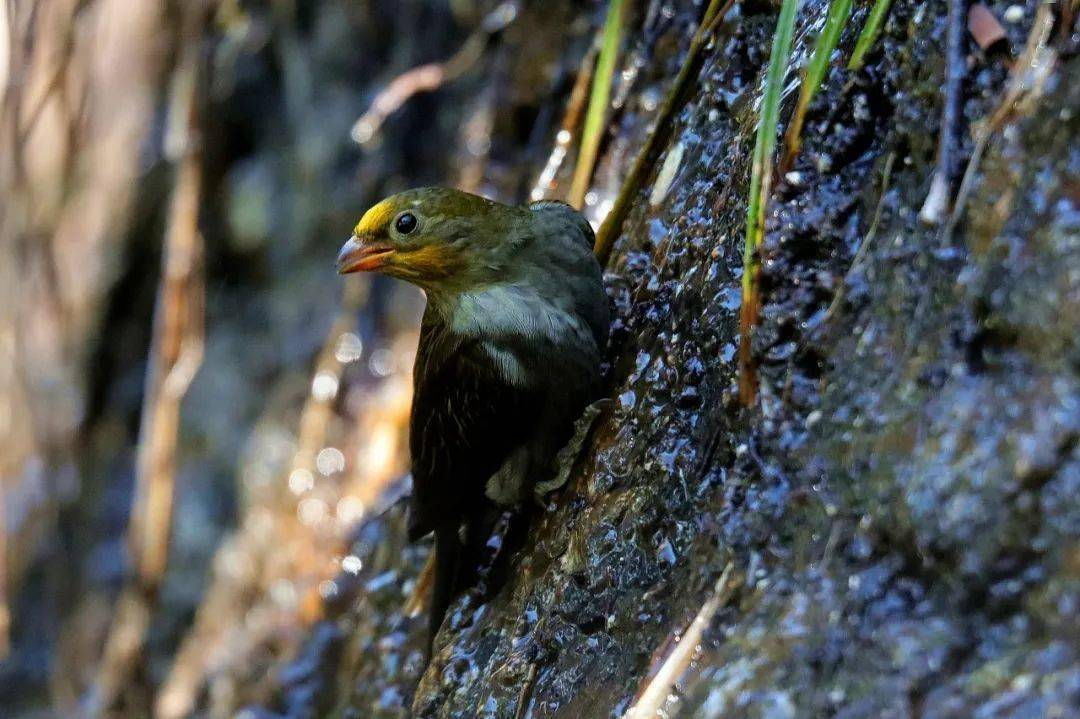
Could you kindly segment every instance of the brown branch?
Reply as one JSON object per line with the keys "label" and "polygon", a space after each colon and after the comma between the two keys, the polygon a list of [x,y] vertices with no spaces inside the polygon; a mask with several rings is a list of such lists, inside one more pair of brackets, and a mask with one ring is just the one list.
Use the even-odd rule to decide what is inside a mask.
{"label": "brown branch", "polygon": [[[16,130],[18,147],[22,147],[34,129],[54,95],[62,92],[64,82],[67,78],[68,71],[74,55],[75,43],[74,22],[64,28],[63,46],[59,54],[59,59],[49,79],[24,120],[20,120]],[[78,8],[74,8],[73,15],[78,12]]]}
{"label": "brown branch", "polygon": [[201,196],[201,153],[198,146],[195,102],[196,70],[194,60],[179,73],[178,84],[182,86],[177,101],[187,105],[186,147],[181,162],[166,235],[162,277],[156,306],[150,370],[147,379],[137,465],[137,493],[131,537],[140,582],[146,590],[156,590],[165,568],[171,512],[180,403],[201,360],[203,344],[203,325],[202,242],[198,227],[199,204]]}
{"label": "brown branch", "polygon": [[378,93],[366,112],[357,119],[350,132],[352,139],[360,145],[366,145],[374,140],[385,121],[417,93],[434,91],[446,83],[454,80],[468,72],[480,58],[490,37],[504,29],[515,19],[516,13],[507,14],[498,7],[484,19],[480,28],[468,36],[458,51],[444,62],[423,64],[408,70],[394,78]]}
{"label": "brown branch", "polygon": [[[17,427],[1,428],[3,476],[34,458],[52,468],[73,462],[79,451],[72,406],[85,398],[86,343],[96,321],[109,278],[107,248],[120,238],[150,101],[159,79],[159,43],[146,39],[156,37],[158,2],[145,2],[129,9],[124,0],[98,0],[99,9],[111,18],[109,7],[116,5],[123,11],[105,31],[84,12],[89,0],[46,3],[0,0],[0,194],[4,200],[0,215],[0,264],[4,265],[0,317],[0,343],[14,342],[0,350],[0,414],[19,418]],[[0,645],[4,645],[9,615],[3,592],[15,591],[31,557],[4,549],[17,549],[30,532],[54,530],[65,501],[59,488],[48,486],[44,495],[16,514],[0,532]],[[53,693],[58,699],[79,679],[64,671],[66,642],[57,650]],[[52,561],[46,569],[57,587],[71,587],[70,566]],[[118,75],[110,59],[121,54],[134,65]],[[109,98],[85,113],[88,96]],[[45,386],[64,388],[64,393],[39,391]],[[34,340],[21,341],[31,329]],[[15,496],[9,494],[6,498],[10,510]]]}
{"label": "brown branch", "polygon": [[[239,530],[216,554],[242,556],[256,570],[238,573],[217,570],[199,608],[192,626],[176,655],[169,673],[156,697],[154,716],[166,719],[191,715],[209,679],[211,658],[227,651],[232,657],[243,656],[266,639],[267,627],[248,629],[246,641],[238,645],[222,635],[229,629],[243,623],[245,613],[265,600],[265,587],[281,576],[300,587],[309,584],[310,577],[329,578],[325,573],[331,570],[330,557],[344,548],[333,542],[328,547],[316,532],[307,530],[297,518],[296,497],[289,493],[284,505],[264,506],[260,509],[276,512],[279,519],[271,542],[250,530],[253,512],[249,510]],[[297,447],[284,476],[300,471],[314,473],[319,450],[327,445],[339,400],[337,391],[317,392],[313,389],[307,394],[299,419]],[[312,385],[321,374],[340,378],[344,361],[338,351],[343,335],[355,331],[356,313],[366,299],[369,283],[361,281],[344,282],[344,293],[338,315],[327,333],[312,370]],[[376,415],[380,420],[401,424],[399,405],[382,396],[374,400],[384,410]],[[307,614],[302,600],[292,617],[299,627],[309,625],[318,616]],[[366,438],[379,435],[378,428],[357,425],[353,431]],[[366,476],[374,476],[377,471],[370,463],[362,468]],[[385,473],[397,475],[398,467],[383,467]],[[360,494],[360,500],[370,501],[370,497]],[[283,501],[279,495],[271,502]],[[273,562],[265,553],[273,553]]]}
{"label": "brown branch", "polygon": [[599,34],[586,52],[578,69],[575,81],[570,93],[555,144],[530,194],[530,200],[535,201],[544,199],[548,190],[553,189],[555,177],[565,158],[582,119],[595,63],[598,53]]}
{"label": "brown branch", "polygon": [[202,269],[202,240],[198,226],[202,187],[202,156],[199,135],[199,94],[203,76],[200,57],[203,14],[198,8],[189,10],[184,54],[175,74],[172,103],[173,119],[178,121],[167,141],[179,155],[179,167],[164,244],[163,266],[154,313],[154,325],[140,430],[136,472],[136,489],[128,540],[133,572],[118,602],[97,677],[88,702],[88,714],[100,715],[112,710],[140,665],[144,653],[146,635],[167,566],[175,489],[175,475],[181,402],[201,362],[203,352],[204,292]]}

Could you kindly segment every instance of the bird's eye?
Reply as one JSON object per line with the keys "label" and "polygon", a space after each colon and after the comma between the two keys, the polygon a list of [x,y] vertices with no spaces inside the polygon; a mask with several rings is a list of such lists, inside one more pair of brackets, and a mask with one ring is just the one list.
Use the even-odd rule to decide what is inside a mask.
{"label": "bird's eye", "polygon": [[410,212],[404,212],[395,219],[395,228],[398,233],[403,235],[407,235],[415,231],[419,224],[416,216]]}

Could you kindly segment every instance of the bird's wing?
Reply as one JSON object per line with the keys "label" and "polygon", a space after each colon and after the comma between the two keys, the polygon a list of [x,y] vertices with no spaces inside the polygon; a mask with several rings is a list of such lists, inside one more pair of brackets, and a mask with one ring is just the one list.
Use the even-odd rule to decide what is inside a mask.
{"label": "bird's wing", "polygon": [[503,463],[511,450],[525,442],[534,428],[543,401],[536,393],[509,385],[478,341],[465,341],[451,348],[425,347],[422,339],[416,366],[416,385],[410,424],[410,443],[414,486],[409,517],[409,537],[414,540],[432,531],[437,524],[460,519],[487,501],[484,496],[485,483]]}

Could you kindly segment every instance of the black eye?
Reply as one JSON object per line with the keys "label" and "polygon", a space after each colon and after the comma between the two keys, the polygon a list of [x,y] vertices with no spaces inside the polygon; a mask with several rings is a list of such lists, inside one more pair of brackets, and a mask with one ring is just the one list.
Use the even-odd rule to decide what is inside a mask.
{"label": "black eye", "polygon": [[415,215],[409,212],[404,212],[395,219],[395,228],[397,232],[403,235],[407,235],[415,231],[419,224]]}

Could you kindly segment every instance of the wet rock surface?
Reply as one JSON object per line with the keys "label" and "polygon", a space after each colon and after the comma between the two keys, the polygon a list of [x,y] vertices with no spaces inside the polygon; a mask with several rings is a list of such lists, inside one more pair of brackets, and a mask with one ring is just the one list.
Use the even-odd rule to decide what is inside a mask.
{"label": "wet rock surface", "polygon": [[[392,611],[370,613],[379,592],[355,595],[349,643],[384,643],[388,655],[352,666],[353,685],[338,704],[342,716],[407,716],[461,717],[621,716],[731,563],[738,587],[716,614],[666,708],[686,716],[1079,716],[1080,666],[1077,643],[1080,432],[1080,270],[1076,85],[1065,80],[1079,69],[1070,44],[1056,44],[1056,66],[1038,97],[1012,115],[988,147],[965,218],[953,235],[917,221],[935,160],[943,65],[944,3],[896,2],[866,69],[832,70],[808,117],[801,156],[774,192],[762,251],[765,303],[753,346],[761,371],[760,405],[748,410],[737,405],[735,362],[746,189],[760,78],[775,17],[767,6],[743,6],[722,29],[667,149],[682,156],[668,189],[644,188],[618,242],[608,278],[614,306],[609,398],[568,485],[550,497],[503,585],[457,602],[436,641],[436,655],[413,692],[421,630]],[[989,116],[1000,101],[1009,70],[1001,58],[971,51],[965,110],[968,123]],[[629,161],[618,153],[627,136],[638,147],[649,111],[629,100],[597,186]],[[692,29],[693,5],[673,3],[662,47],[683,48]],[[808,28],[826,5],[812,1],[801,8],[795,57],[805,59]],[[1030,2],[1009,36],[1018,54],[1036,10]],[[645,68],[675,73],[662,51],[639,49]],[[859,8],[840,45],[848,52],[867,8]],[[400,542],[400,527],[380,519],[383,542]],[[316,634],[301,662],[324,653]]]}
{"label": "wet rock surface", "polygon": [[[327,2],[252,11],[255,22],[221,47],[237,85],[224,86],[211,136],[254,149],[208,160],[208,181],[220,192],[206,229],[219,316],[211,314],[206,366],[189,399],[207,446],[183,472],[194,478],[178,501],[236,509],[238,529],[219,549],[196,615],[209,553],[228,519],[180,524],[164,606],[178,605],[148,673],[162,716],[333,717],[601,717],[626,715],[706,602],[720,597],[690,662],[678,671],[664,711],[693,717],[1080,717],[1080,195],[1078,30],[1057,24],[1024,95],[995,130],[975,173],[973,191],[955,232],[918,221],[936,163],[945,68],[946,2],[895,1],[865,68],[843,68],[870,7],[859,2],[804,127],[802,152],[773,186],[761,254],[763,307],[752,342],[761,382],[756,406],[740,406],[736,358],[750,159],[777,8],[766,2],[739,2],[719,28],[659,163],[638,193],[606,270],[613,315],[605,398],[562,487],[543,498],[524,546],[514,552],[499,533],[490,542],[492,556],[511,556],[452,606],[425,667],[422,569],[431,546],[405,541],[402,439],[416,298],[376,284],[352,340],[365,346],[330,368],[333,389],[315,402],[316,383],[294,369],[316,352],[334,313],[324,235],[348,226],[369,199],[404,186],[446,181],[510,201],[524,200],[552,145],[581,58],[604,13],[596,3],[522,3],[516,20],[488,38],[476,69],[434,93],[414,96],[374,142],[359,150],[346,140],[350,123],[392,74],[451,55],[479,14],[500,10],[497,3],[453,3],[453,26],[443,5]],[[614,105],[585,214],[597,220],[610,205],[688,48],[704,3],[693,0],[634,4],[612,94]],[[1006,29],[1005,43],[983,52],[968,40],[959,146],[966,164],[981,126],[997,111],[1037,15],[1032,1],[985,3]],[[799,9],[789,89],[807,60],[828,3],[806,0]],[[136,414],[131,393],[110,380],[89,415]],[[230,472],[240,444],[249,445],[236,497],[208,501],[209,485]],[[327,472],[301,466],[306,424],[320,425],[311,448],[337,451]],[[11,687],[47,673],[20,657],[1,678]],[[109,587],[118,584],[119,517],[110,522]],[[114,491],[116,471],[92,470],[92,496]],[[450,27],[429,47],[417,46],[414,30],[427,24]],[[319,92],[295,83],[312,59],[323,80]],[[569,183],[574,145],[554,176],[555,197]],[[101,375],[124,359],[101,350]],[[268,97],[281,104],[267,115],[250,112]],[[436,131],[421,132],[430,113],[442,118]],[[780,116],[788,119],[796,93],[787,93]],[[355,58],[361,31],[371,56]],[[264,416],[250,436],[235,429]]]}

